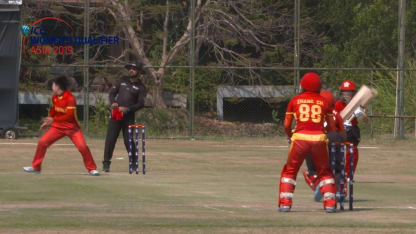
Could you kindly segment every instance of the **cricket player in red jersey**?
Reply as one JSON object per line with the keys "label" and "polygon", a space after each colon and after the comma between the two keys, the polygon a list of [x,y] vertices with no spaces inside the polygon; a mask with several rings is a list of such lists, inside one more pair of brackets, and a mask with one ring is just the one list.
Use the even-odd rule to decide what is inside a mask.
{"label": "cricket player in red jersey", "polygon": [[[352,143],[353,145],[353,149],[354,153],[353,158],[353,174],[355,172],[359,157],[358,149],[358,145],[360,141],[360,130],[358,124],[357,118],[353,118],[351,123],[346,123],[345,127],[347,138],[347,142]],[[340,89],[341,95],[341,100],[338,100],[335,104],[335,111],[340,112],[345,108],[352,99],[356,92],[356,86],[354,82],[350,80],[347,80],[341,83]],[[346,176],[349,178],[350,166],[350,153],[351,152],[347,151],[345,167]],[[368,120],[364,115],[363,119],[366,124]]]}
{"label": "cricket player in red jersey", "polygon": [[[318,173],[320,192],[324,194],[323,205],[326,212],[331,213],[336,211],[336,204],[335,195],[336,191],[335,180],[330,168],[328,156],[327,138],[324,129],[324,124],[325,120],[331,130],[335,130],[335,123],[327,100],[319,94],[321,87],[320,77],[315,73],[306,73],[301,80],[301,87],[306,91],[292,98],[288,105],[284,125],[285,131],[291,143],[287,161],[282,170],[280,179],[279,192],[279,212],[289,212],[292,206],[292,200],[295,187],[297,174],[306,156],[310,154]],[[296,121],[296,126],[292,132],[292,122],[294,117]]]}
{"label": "cricket player in red jersey", "polygon": [[[327,137],[330,143],[334,143],[338,144],[340,143],[344,143],[345,137],[344,124],[339,112],[334,109],[334,103],[335,103],[333,94],[328,90],[322,90],[319,94],[323,97],[328,101],[329,105],[332,110],[332,114],[334,118],[335,124],[335,131],[331,131],[328,125],[326,125],[326,132],[331,134],[327,134]],[[318,177],[315,167],[309,155],[305,159],[308,171],[303,172],[304,179],[311,189],[317,193],[320,192],[315,190],[317,185]],[[342,170],[339,167],[340,163],[337,158],[336,171]],[[320,200],[320,198],[319,198],[315,200]],[[327,144],[330,145],[332,144]]]}
{"label": "cricket player in red jersey", "polygon": [[54,79],[52,83],[52,89],[54,94],[52,96],[52,106],[50,110],[49,116],[45,118],[41,128],[42,129],[50,125],[51,127],[41,138],[38,143],[31,167],[25,167],[23,168],[25,172],[39,174],[41,170],[41,165],[48,147],[58,140],[65,136],[69,137],[80,152],[83,158],[84,164],[91,176],[97,176],[100,174],[96,169],[96,165],[82,133],[77,119],[76,110],[76,102],[74,97],[71,92],[67,88],[67,80],[65,76],[61,76]]}

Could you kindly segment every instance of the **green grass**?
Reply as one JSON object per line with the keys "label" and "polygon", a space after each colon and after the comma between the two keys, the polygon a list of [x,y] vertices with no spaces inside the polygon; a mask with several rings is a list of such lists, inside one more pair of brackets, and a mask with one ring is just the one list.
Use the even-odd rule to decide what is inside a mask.
{"label": "green grass", "polygon": [[[32,232],[37,233],[242,233],[316,233],[329,232],[352,233],[412,233],[416,228],[416,203],[414,199],[416,188],[414,141],[392,141],[381,144],[365,141],[362,146],[376,146],[378,149],[361,149],[355,187],[356,210],[329,214],[324,213],[321,203],[312,202],[312,193],[299,173],[295,194],[293,212],[285,214],[277,213],[277,194],[279,174],[287,155],[287,148],[278,146],[286,145],[285,139],[257,139],[189,141],[185,140],[148,140],[148,175],[128,175],[126,155],[120,139],[116,148],[111,173],[96,177],[89,177],[83,167],[81,157],[76,149],[69,145],[55,145],[48,150],[41,175],[25,174],[20,167],[30,165],[36,145],[19,144],[11,145],[0,144],[0,233]],[[102,159],[103,140],[88,140],[89,145],[99,167]],[[22,139],[13,143],[37,143],[31,139]],[[69,140],[61,140],[58,144],[69,144]],[[2,139],[0,143],[9,143]]]}

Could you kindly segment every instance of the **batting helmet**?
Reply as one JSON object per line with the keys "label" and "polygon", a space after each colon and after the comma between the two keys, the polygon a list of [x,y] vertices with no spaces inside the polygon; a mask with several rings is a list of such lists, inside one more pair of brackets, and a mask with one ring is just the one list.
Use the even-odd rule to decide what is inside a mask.
{"label": "batting helmet", "polygon": [[347,80],[343,82],[342,83],[339,89],[341,90],[339,91],[356,91],[356,87],[354,82],[350,80]]}

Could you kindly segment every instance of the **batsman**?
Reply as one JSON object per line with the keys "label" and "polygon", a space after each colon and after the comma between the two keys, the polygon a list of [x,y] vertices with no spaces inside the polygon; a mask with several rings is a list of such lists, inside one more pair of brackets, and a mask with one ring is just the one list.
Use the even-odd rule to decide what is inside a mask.
{"label": "batsman", "polygon": [[[336,191],[335,180],[330,168],[328,156],[327,137],[324,131],[324,122],[326,121],[331,131],[335,130],[335,124],[328,101],[320,95],[321,85],[320,77],[315,73],[307,73],[302,77],[301,86],[304,92],[292,98],[288,105],[285,118],[284,125],[285,131],[290,142],[290,148],[286,164],[284,166],[281,173],[279,189],[279,212],[290,212],[292,205],[292,200],[296,184],[296,180],[297,174],[306,156],[310,154],[318,173],[319,180],[318,185],[321,192],[324,196],[323,203],[324,210],[329,213],[336,212],[336,204],[335,195]],[[294,118],[296,121],[296,125],[292,132],[292,122]]]}
{"label": "batsman", "polygon": [[[344,123],[345,128],[347,137],[347,142],[353,143],[353,172],[354,174],[358,162],[359,156],[358,151],[358,147],[357,147],[360,142],[360,129],[358,125],[358,121],[356,117],[355,117],[350,120]],[[349,104],[356,93],[356,86],[354,82],[350,80],[346,80],[341,84],[340,88],[341,100],[338,100],[335,104],[335,111],[339,112],[343,111],[348,104]],[[350,153],[351,152],[347,151],[347,155],[346,157],[347,161],[345,164],[345,171],[347,174],[347,178],[350,178],[349,174],[350,172]],[[365,123],[368,123],[368,119],[364,113],[362,116],[362,118]]]}

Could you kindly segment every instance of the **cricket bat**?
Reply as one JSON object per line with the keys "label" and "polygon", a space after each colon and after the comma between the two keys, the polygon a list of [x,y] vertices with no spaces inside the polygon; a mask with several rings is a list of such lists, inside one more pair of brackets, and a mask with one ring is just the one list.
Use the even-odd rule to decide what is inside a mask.
{"label": "cricket bat", "polygon": [[378,94],[377,90],[373,88],[369,88],[369,87],[365,85],[364,84],[354,96],[348,105],[342,110],[340,114],[344,122],[350,119],[356,110],[360,108],[363,108],[369,104]]}

